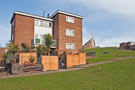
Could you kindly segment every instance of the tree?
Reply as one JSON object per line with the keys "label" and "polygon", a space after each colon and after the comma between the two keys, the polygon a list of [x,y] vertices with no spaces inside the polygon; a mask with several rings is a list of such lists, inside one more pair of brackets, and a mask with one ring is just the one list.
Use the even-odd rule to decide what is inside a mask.
{"label": "tree", "polygon": [[50,49],[52,42],[53,44],[52,36],[49,34],[45,35],[44,34],[45,45],[46,45],[48,56],[50,53]]}
{"label": "tree", "polygon": [[25,52],[30,52],[30,48],[27,44],[23,43],[20,45],[22,46],[22,50],[20,51]]}
{"label": "tree", "polygon": [[36,48],[38,52],[42,55],[47,55],[47,48],[45,46],[41,45],[40,45]]}
{"label": "tree", "polygon": [[11,53],[14,54],[18,52],[19,50],[18,46],[13,44],[14,43],[10,43],[8,46],[8,51],[11,55]]}
{"label": "tree", "polygon": [[8,62],[8,53],[6,51],[2,56],[3,60],[6,60],[4,61]]}
{"label": "tree", "polygon": [[15,52],[16,54],[19,50],[18,46],[13,44],[14,43],[10,43],[8,46],[8,52],[6,53],[10,53],[7,55],[12,54],[13,54],[13,58],[12,62],[15,62]]}

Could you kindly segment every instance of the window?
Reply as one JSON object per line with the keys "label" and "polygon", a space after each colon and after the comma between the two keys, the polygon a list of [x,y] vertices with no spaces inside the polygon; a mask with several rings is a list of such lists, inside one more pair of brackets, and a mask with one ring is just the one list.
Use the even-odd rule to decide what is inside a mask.
{"label": "window", "polygon": [[49,23],[49,27],[52,27],[51,23]]}
{"label": "window", "polygon": [[47,21],[35,19],[35,26],[38,26],[50,28],[52,27],[52,23]]}
{"label": "window", "polygon": [[66,43],[66,49],[75,49],[75,44],[73,43]]}
{"label": "window", "polygon": [[41,19],[40,22],[40,26],[42,26],[43,28],[44,24],[44,23]]}
{"label": "window", "polygon": [[44,35],[40,35],[41,43],[44,44]]}
{"label": "window", "polygon": [[38,34],[35,34],[35,39],[38,39]]}
{"label": "window", "polygon": [[14,38],[14,34],[12,33],[11,39],[13,42]]}
{"label": "window", "polygon": [[35,25],[39,26],[40,25],[40,21],[37,19],[35,19]]}
{"label": "window", "polygon": [[75,36],[75,31],[70,29],[66,29],[66,36]]}
{"label": "window", "polygon": [[74,18],[72,17],[66,16],[66,22],[69,22],[74,23]]}

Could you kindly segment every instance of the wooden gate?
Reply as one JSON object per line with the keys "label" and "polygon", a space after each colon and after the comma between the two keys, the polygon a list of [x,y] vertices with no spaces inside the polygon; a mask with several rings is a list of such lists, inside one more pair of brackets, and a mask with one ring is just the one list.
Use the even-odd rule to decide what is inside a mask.
{"label": "wooden gate", "polygon": [[58,70],[58,56],[42,56],[41,59],[41,64],[43,65],[43,69],[44,71],[51,70]]}
{"label": "wooden gate", "polygon": [[77,54],[67,54],[66,57],[66,67],[69,68],[74,66],[86,64],[86,53],[81,53]]}

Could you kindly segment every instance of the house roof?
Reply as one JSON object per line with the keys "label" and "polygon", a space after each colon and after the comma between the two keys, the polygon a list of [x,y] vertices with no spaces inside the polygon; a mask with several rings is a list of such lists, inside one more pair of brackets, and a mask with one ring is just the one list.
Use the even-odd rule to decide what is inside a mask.
{"label": "house roof", "polygon": [[59,10],[58,10],[53,14],[51,15],[51,19],[52,18],[59,13],[68,15],[72,16],[83,19],[83,16],[82,16],[75,14],[74,14],[67,12]]}
{"label": "house roof", "polygon": [[53,19],[40,16],[32,14],[22,12],[18,11],[14,11],[14,13],[10,22],[11,24],[13,20],[13,19],[16,14],[19,15],[21,15],[31,17],[41,19],[49,21],[53,21]]}

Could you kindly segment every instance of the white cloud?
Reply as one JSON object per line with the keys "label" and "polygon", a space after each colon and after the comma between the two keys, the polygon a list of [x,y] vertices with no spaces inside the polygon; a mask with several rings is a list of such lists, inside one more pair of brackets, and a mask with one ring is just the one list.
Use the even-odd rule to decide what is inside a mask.
{"label": "white cloud", "polygon": [[101,47],[109,47],[114,46],[119,47],[119,44],[123,42],[125,42],[134,41],[135,39],[134,40],[135,36],[130,36],[126,35],[128,36],[125,35],[124,36],[116,37],[108,38],[106,39],[96,38],[96,44]]}
{"label": "white cloud", "polygon": [[89,39],[90,41],[91,36],[84,27],[83,30],[83,45],[87,42],[88,42]]}
{"label": "white cloud", "polygon": [[130,15],[131,17],[131,15],[135,15],[135,9],[134,11],[135,5],[135,0],[72,0],[72,2],[76,2],[81,3],[82,6],[82,4],[86,6],[90,9],[98,10],[102,10],[114,13],[117,13],[126,15]]}
{"label": "white cloud", "polygon": [[111,33],[113,31],[110,29],[108,29],[105,31]]}

